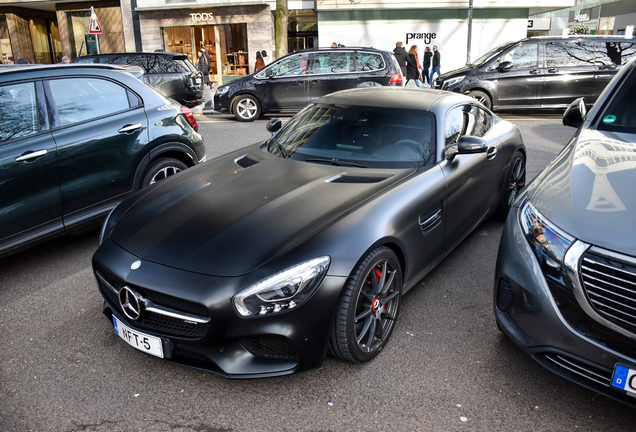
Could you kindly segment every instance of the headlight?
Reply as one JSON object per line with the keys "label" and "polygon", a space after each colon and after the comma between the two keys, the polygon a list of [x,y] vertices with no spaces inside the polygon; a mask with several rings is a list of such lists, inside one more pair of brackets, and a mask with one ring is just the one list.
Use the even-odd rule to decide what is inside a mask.
{"label": "headlight", "polygon": [[308,300],[322,281],[328,269],[330,262],[330,256],[321,256],[291,267],[274,274],[247,288],[234,296],[233,301],[235,308],[240,315],[245,317],[252,316],[264,316],[286,311],[299,306]]}
{"label": "headlight", "polygon": [[447,80],[443,83],[442,87],[445,88],[447,88],[464,80],[465,76],[458,76],[460,77],[455,77]]}
{"label": "headlight", "polygon": [[526,202],[522,209],[520,216],[520,220],[522,228],[528,241],[532,247],[546,277],[548,277],[561,284],[564,285],[563,276],[563,261],[567,251],[573,243],[575,239],[555,226],[536,210],[531,203]]}
{"label": "headlight", "polygon": [[227,86],[221,86],[216,90],[216,94],[221,95],[222,95],[228,92],[229,91],[229,87]]}

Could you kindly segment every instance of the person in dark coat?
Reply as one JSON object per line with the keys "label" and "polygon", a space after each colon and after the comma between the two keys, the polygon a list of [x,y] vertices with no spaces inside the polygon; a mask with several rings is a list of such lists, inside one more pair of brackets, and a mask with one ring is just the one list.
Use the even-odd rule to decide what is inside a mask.
{"label": "person in dark coat", "polygon": [[262,52],[257,51],[256,54],[256,60],[255,64],[254,73],[255,73],[265,67],[265,65],[263,57],[261,53]]}
{"label": "person in dark coat", "polygon": [[401,69],[402,74],[405,79],[407,76],[407,67],[409,56],[402,44],[402,42],[397,42],[394,50],[393,51],[395,57]]}
{"label": "person in dark coat", "polygon": [[424,84],[420,80],[420,74],[421,68],[417,54],[418,48],[415,44],[410,49],[408,53],[409,58],[407,66],[407,80],[405,86],[407,85],[410,80],[414,80],[417,87],[421,88],[425,88]]}
{"label": "person in dark coat", "polygon": [[441,74],[440,70],[441,66],[441,55],[438,50],[437,46],[433,46],[433,50],[434,52],[432,60],[432,69],[430,75],[429,83],[432,83],[435,72],[437,72],[438,78]]}
{"label": "person in dark coat", "polygon": [[429,73],[431,58],[434,54],[429,50],[431,49],[427,46],[425,49],[425,53],[423,58],[422,71],[423,69],[422,76],[422,80],[424,83],[428,82],[429,86],[431,83]]}
{"label": "person in dark coat", "polygon": [[197,68],[203,75],[203,83],[208,86],[210,85],[209,72],[211,67],[207,54],[203,48],[198,52],[198,57]]}

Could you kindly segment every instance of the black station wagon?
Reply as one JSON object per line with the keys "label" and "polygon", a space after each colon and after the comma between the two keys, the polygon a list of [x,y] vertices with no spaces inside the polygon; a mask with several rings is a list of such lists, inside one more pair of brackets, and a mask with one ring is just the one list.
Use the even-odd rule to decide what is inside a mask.
{"label": "black station wagon", "polygon": [[104,216],[128,194],[205,160],[205,146],[191,111],[164,97],[118,66],[61,64],[41,66],[13,66],[0,72],[0,257],[17,251],[35,243],[97,221]]}
{"label": "black station wagon", "polygon": [[403,78],[399,67],[392,53],[369,48],[334,48],[328,49],[305,50],[285,56],[253,74],[219,87],[214,95],[214,109],[219,112],[234,114],[239,121],[252,121],[265,112],[297,111],[321,97],[336,91],[360,87],[401,85]]}

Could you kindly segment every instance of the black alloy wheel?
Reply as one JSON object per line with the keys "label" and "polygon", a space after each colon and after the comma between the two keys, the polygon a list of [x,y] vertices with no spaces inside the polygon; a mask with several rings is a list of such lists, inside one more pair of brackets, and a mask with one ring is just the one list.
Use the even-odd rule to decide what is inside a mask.
{"label": "black alloy wheel", "polygon": [[250,95],[240,95],[237,99],[234,105],[234,114],[237,119],[244,122],[253,121],[259,118],[261,114],[261,109],[260,104],[256,98]]}
{"label": "black alloy wheel", "polygon": [[188,168],[187,165],[181,161],[176,159],[167,157],[168,158],[161,158],[152,163],[145,172],[141,184],[141,188],[148,186],[166,178],[176,174]]}
{"label": "black alloy wheel", "polygon": [[472,90],[466,95],[473,98],[489,109],[492,109],[492,102],[489,96],[485,93],[481,91],[477,90]]}
{"label": "black alloy wheel", "polygon": [[355,270],[347,283],[343,297],[336,314],[336,320],[330,340],[329,353],[334,356],[353,363],[360,363],[368,361],[375,357],[387,343],[394,328],[398,317],[401,303],[402,281],[401,269],[397,257],[389,247],[380,247],[369,254]]}
{"label": "black alloy wheel", "polygon": [[498,220],[505,220],[512,204],[516,199],[519,193],[520,189],[524,187],[526,182],[526,163],[524,155],[518,150],[513,156],[506,176],[507,186],[502,193],[499,205],[495,215]]}

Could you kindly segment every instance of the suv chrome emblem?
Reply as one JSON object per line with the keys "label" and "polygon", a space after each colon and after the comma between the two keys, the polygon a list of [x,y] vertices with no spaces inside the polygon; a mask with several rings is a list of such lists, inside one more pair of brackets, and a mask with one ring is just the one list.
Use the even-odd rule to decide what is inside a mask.
{"label": "suv chrome emblem", "polygon": [[142,261],[138,260],[134,262],[133,262],[131,266],[131,270],[135,270],[139,268],[141,266],[141,262]]}
{"label": "suv chrome emblem", "polygon": [[133,291],[128,287],[124,285],[119,292],[119,302],[123,312],[126,316],[132,320],[138,320],[141,316],[143,304],[138,294]]}

